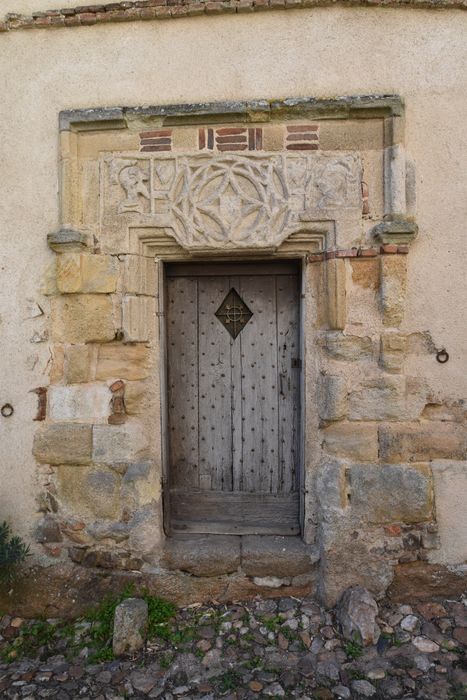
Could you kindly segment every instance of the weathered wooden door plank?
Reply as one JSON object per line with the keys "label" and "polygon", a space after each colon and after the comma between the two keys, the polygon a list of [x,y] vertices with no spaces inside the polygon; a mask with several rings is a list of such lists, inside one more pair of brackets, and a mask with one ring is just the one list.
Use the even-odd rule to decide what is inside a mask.
{"label": "weathered wooden door plank", "polygon": [[167,329],[168,377],[170,481],[173,485],[199,488],[198,417],[198,363],[197,280],[182,278],[167,279],[167,293],[168,325]]}

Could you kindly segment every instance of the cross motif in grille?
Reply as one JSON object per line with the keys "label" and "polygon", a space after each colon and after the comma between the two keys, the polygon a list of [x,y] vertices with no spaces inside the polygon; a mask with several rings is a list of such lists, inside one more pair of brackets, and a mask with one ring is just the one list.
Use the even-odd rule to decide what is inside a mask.
{"label": "cross motif in grille", "polygon": [[234,288],[231,288],[227,295],[216,312],[215,315],[224,326],[233,338],[235,339],[251,318],[253,314]]}

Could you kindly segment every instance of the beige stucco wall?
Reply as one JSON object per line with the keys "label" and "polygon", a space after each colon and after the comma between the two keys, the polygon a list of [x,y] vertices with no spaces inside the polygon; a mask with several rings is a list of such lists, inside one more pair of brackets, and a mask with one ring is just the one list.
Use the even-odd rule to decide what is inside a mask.
{"label": "beige stucco wall", "polygon": [[[467,214],[466,178],[465,86],[467,13],[456,11],[322,8],[302,11],[198,18],[163,22],[129,23],[72,29],[18,31],[1,35],[0,70],[2,84],[0,161],[2,165],[3,194],[0,206],[2,285],[0,291],[0,346],[2,369],[0,404],[11,402],[15,409],[14,417],[0,420],[2,459],[0,466],[0,517],[11,517],[25,535],[33,524],[37,471],[31,451],[37,400],[31,390],[48,382],[48,341],[40,342],[46,318],[36,315],[36,303],[46,312],[48,303],[39,290],[44,268],[54,259],[46,245],[46,234],[58,226],[58,111],[71,108],[303,96],[333,97],[337,95],[398,93],[406,103],[406,147],[416,165],[419,236],[410,253],[407,310],[404,328],[411,331],[429,331],[437,348],[446,347],[451,356],[448,365],[438,364],[433,356],[409,358],[407,374],[428,376],[434,399],[467,398],[467,334],[465,318],[467,292],[465,226]],[[45,9],[43,2],[4,3],[3,11]],[[454,556],[459,564],[466,553],[453,546]],[[456,473],[456,485],[463,481]]]}

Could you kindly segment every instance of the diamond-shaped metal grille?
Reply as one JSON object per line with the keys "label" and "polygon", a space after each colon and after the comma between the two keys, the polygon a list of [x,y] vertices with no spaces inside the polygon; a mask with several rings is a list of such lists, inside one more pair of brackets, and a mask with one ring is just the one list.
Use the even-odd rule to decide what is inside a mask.
{"label": "diamond-shaped metal grille", "polygon": [[233,338],[235,339],[251,318],[253,314],[241,298],[235,289],[231,288],[224,300],[215,314]]}

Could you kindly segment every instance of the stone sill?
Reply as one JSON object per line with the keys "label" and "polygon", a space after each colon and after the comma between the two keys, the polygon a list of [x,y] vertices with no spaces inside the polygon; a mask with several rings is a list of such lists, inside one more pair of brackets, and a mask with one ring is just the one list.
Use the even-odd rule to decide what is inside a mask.
{"label": "stone sill", "polygon": [[257,535],[199,535],[195,534],[183,535],[177,534],[166,539],[162,561],[164,567],[173,571],[182,571],[198,577],[220,576],[240,571],[247,576],[254,578],[256,584],[277,587],[291,583],[296,578],[310,574],[319,560],[317,547],[305,544],[300,537],[293,537]]}

